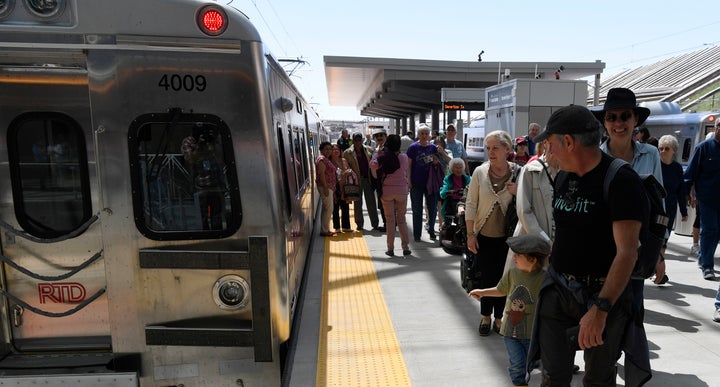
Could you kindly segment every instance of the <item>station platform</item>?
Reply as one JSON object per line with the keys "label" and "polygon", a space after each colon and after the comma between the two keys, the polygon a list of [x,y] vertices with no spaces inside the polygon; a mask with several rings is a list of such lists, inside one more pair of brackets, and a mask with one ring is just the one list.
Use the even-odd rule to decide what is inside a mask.
{"label": "station platform", "polygon": [[[480,303],[468,297],[460,285],[460,256],[448,254],[423,231],[422,242],[410,242],[411,256],[401,256],[399,236],[395,243],[395,257],[386,257],[386,234],[374,231],[342,233],[334,237],[321,238],[316,230],[302,305],[297,321],[298,340],[291,345],[289,366],[284,386],[327,386],[513,386],[507,374],[508,356],[501,336],[493,332],[487,337],[478,336]],[[672,233],[666,254],[669,282],[661,287],[645,281],[645,327],[648,335],[653,378],[646,386],[672,386],[697,387],[720,386],[720,324],[712,321],[718,282],[703,279],[695,258],[690,256],[691,237]],[[574,376],[572,386],[582,386],[583,353],[578,353],[575,360],[582,370]],[[539,386],[541,377],[536,369],[531,376],[529,386]],[[619,362],[618,385],[624,387],[622,357]],[[411,213],[408,208],[407,220],[411,224]]]}

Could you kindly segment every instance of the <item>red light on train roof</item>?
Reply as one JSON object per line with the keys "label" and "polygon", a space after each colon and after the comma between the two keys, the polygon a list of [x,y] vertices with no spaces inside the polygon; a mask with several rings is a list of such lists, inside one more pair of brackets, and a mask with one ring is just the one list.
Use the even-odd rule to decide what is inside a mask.
{"label": "red light on train roof", "polygon": [[216,36],[221,34],[227,29],[227,15],[221,8],[214,6],[207,6],[198,11],[197,22],[198,26],[206,35]]}

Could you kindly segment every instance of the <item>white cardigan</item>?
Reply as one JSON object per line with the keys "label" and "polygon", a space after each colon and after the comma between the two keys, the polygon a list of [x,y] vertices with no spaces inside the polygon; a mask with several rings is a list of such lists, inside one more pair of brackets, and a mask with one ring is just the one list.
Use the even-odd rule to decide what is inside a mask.
{"label": "white cardigan", "polygon": [[[489,175],[490,162],[486,162],[474,170],[468,189],[466,204],[466,220],[474,221],[474,232],[479,233],[490,216],[496,203],[499,203],[504,216],[513,196],[508,190],[506,185],[500,192],[495,193]],[[518,167],[513,163],[509,163],[511,170]]]}

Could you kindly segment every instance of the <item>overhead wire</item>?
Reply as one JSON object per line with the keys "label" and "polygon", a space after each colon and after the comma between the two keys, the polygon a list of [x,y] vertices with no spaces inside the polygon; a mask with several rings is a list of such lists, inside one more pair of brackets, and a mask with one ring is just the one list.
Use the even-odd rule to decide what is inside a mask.
{"label": "overhead wire", "polygon": [[[710,23],[678,31],[664,35],[633,43],[628,44],[614,48],[604,50],[606,54],[627,49],[634,49],[639,46],[649,43],[669,38],[693,31],[706,28],[720,23],[720,21],[715,21]],[[695,46],[678,50],[675,50],[647,57],[635,59],[634,58],[629,61],[606,69],[607,70],[624,67],[634,63],[646,61],[695,50],[703,46],[718,44],[720,42],[715,42],[710,44],[706,43],[700,46]]]}
{"label": "overhead wire", "polygon": [[278,44],[279,49],[283,52],[283,55],[287,56],[287,52],[282,44],[278,38],[274,33],[274,29],[272,28],[271,27],[265,18],[262,12],[258,6],[256,0],[251,0],[251,2],[257,11],[257,12],[259,16],[263,22],[269,34],[273,37],[274,41]]}

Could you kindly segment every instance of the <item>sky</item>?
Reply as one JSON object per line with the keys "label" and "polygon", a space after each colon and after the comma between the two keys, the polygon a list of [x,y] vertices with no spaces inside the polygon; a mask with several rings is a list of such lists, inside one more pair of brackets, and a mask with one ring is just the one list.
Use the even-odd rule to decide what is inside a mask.
{"label": "sky", "polygon": [[292,76],[293,82],[324,119],[363,120],[356,107],[332,107],[328,102],[323,56],[347,56],[460,61],[476,61],[479,52],[483,50],[482,60],[488,62],[518,62],[546,61],[589,62],[600,60],[607,65],[601,77],[606,78],[621,71],[706,47],[720,44],[720,20],[717,16],[718,3],[707,0],[667,2],[634,0],[576,1],[559,0],[542,2],[509,0],[497,1],[475,0],[333,0],[224,0],[245,13],[258,30],[269,49],[276,58],[300,58],[307,63],[296,70]]}

